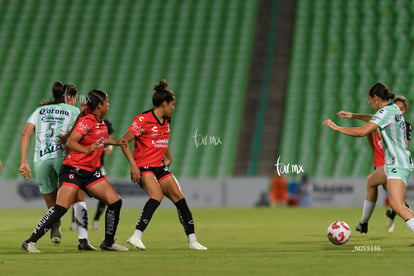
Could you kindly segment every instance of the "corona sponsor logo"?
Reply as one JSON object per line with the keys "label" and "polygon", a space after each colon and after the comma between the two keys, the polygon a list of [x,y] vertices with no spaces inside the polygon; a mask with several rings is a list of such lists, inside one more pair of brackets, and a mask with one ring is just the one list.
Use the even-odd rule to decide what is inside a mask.
{"label": "corona sponsor logo", "polygon": [[57,109],[49,108],[44,108],[40,110],[39,114],[42,115],[54,114],[55,115],[61,115],[70,116],[70,112],[66,110]]}

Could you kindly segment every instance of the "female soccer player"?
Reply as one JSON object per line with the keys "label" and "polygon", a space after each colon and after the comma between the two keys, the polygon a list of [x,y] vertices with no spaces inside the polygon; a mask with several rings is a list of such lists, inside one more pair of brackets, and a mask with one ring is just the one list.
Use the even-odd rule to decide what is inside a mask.
{"label": "female soccer player", "polygon": [[[93,229],[97,231],[99,230],[99,220],[101,216],[105,210],[106,206],[106,203],[102,201],[98,201],[95,214],[93,220]],[[101,157],[101,169],[100,167],[101,172],[104,176],[107,175],[106,168],[105,170],[104,163],[104,157],[112,153],[113,147],[112,145],[105,145],[103,151],[103,153]],[[112,140],[112,135],[114,131],[112,125],[111,121],[104,119],[104,121],[107,127],[108,131],[108,139]]]}
{"label": "female soccer player", "polygon": [[[174,92],[167,88],[167,82],[164,80],[154,87],[155,92],[152,99],[154,108],[136,116],[128,130],[122,139],[126,145],[121,147],[131,166],[131,178],[133,182],[138,183],[140,179],[140,184],[150,197],[142,210],[136,226],[135,232],[126,242],[138,249],[146,249],[141,239],[144,231],[152,218],[153,214],[160,204],[164,195],[170,199],[175,205],[177,209],[180,221],[188,238],[188,245],[189,249],[202,250],[207,250],[207,247],[203,246],[197,241],[194,228],[194,224],[191,212],[181,191],[179,184],[167,165],[163,161],[166,156],[166,162],[171,163],[172,159],[168,146],[170,131],[169,123],[171,114],[175,107],[175,97]],[[135,138],[133,155],[132,157],[128,143]]]}
{"label": "female soccer player", "polygon": [[[99,220],[101,216],[104,212],[106,207],[106,203],[102,201],[98,201],[96,209],[96,212],[93,219],[93,230],[94,230],[98,231],[100,228],[99,224]],[[103,153],[101,157],[101,166],[100,170],[102,174],[102,175],[106,176],[107,174],[106,170],[104,167],[104,159],[105,155],[111,154],[113,149],[113,145],[105,145],[103,151]],[[108,139],[112,141],[112,135],[114,131],[112,125],[111,121],[107,120],[109,119],[104,118],[104,121],[108,131]],[[79,219],[75,218],[74,211],[72,214],[72,223],[70,229],[71,230],[76,230],[79,226]]]}
{"label": "female soccer player", "polygon": [[75,198],[79,189],[85,190],[88,194],[107,203],[105,238],[100,246],[101,250],[126,251],[129,249],[114,242],[114,238],[119,220],[119,216],[122,203],[121,199],[107,179],[107,177],[102,175],[99,170],[101,157],[104,143],[115,145],[119,145],[119,143],[111,140],[107,140],[108,134],[103,118],[107,114],[109,106],[108,96],[103,90],[93,90],[88,93],[87,102],[87,107],[79,115],[71,131],[62,138],[62,141],[70,151],[68,155],[64,160],[59,175],[59,181],[61,185],[57,198],[56,205],[50,208],[39,222],[37,226],[34,230],[30,238],[23,242],[22,247],[25,251],[33,253],[38,252],[35,243],[49,230],[51,226],[61,218],[66,212]]}
{"label": "female soccer player", "polygon": [[369,90],[368,95],[369,103],[376,112],[373,118],[361,127],[340,127],[330,120],[326,120],[322,123],[332,129],[348,136],[362,137],[367,135],[379,128],[385,156],[385,161],[384,170],[387,177],[387,186],[391,208],[403,219],[410,230],[414,233],[414,214],[410,209],[405,206],[406,185],[410,174],[413,168],[413,164],[410,152],[408,151],[406,137],[406,127],[404,118],[398,106],[390,102],[395,96],[384,83],[375,83]]}
{"label": "female soccer player", "polygon": [[[368,233],[368,222],[374,210],[378,196],[378,185],[386,185],[387,179],[384,169],[384,151],[383,149],[380,135],[378,131],[374,131],[374,140],[371,134],[367,135],[368,140],[374,153],[374,170],[368,177],[366,189],[366,197],[363,205],[362,216],[358,225],[355,227],[357,231],[364,233]],[[345,111],[341,111],[337,113],[339,117],[359,119],[367,122],[375,116],[371,114],[356,114]],[[403,116],[405,115],[408,105],[406,98],[402,96],[396,96],[393,101],[399,108]],[[392,209],[388,209],[386,213],[388,220],[386,225],[388,232],[393,232],[394,226],[394,219],[396,214]],[[407,146],[408,148],[411,137],[411,125],[405,120],[406,130],[406,136]]]}
{"label": "female soccer player", "polygon": [[[54,83],[52,91],[54,99],[50,101],[41,103],[41,106],[34,111],[29,118],[21,136],[21,164],[19,170],[25,180],[31,177],[31,170],[27,161],[27,154],[30,137],[35,133],[36,139],[34,154],[34,167],[38,184],[48,209],[55,205],[57,196],[58,186],[58,175],[65,155],[64,145],[59,142],[59,136],[67,133],[73,125],[76,118],[79,114],[79,110],[75,105],[77,100],[78,92],[75,86],[71,84],[64,84],[59,81]],[[87,239],[87,209],[84,200],[83,194],[78,194],[74,206],[76,216],[80,222],[79,229],[79,250],[96,250],[89,243]],[[57,245],[61,243],[60,222],[58,220],[51,230],[51,239],[53,244]]]}

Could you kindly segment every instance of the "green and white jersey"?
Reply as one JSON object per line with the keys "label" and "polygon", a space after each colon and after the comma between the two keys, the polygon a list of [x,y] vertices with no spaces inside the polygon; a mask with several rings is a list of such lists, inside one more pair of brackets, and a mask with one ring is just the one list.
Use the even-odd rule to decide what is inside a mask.
{"label": "green and white jersey", "polygon": [[400,110],[397,105],[391,103],[379,110],[378,110],[374,116],[370,121],[378,125],[384,151],[385,155],[385,165],[393,165],[402,168],[413,168],[411,154],[408,149],[406,138],[406,126],[404,118]]}
{"label": "green and white jersey", "polygon": [[27,122],[34,125],[36,138],[34,156],[34,162],[39,162],[39,161],[65,157],[64,146],[58,142],[59,138],[58,135],[63,135],[70,130],[80,111],[77,107],[63,103],[55,104],[40,106],[32,113]]}

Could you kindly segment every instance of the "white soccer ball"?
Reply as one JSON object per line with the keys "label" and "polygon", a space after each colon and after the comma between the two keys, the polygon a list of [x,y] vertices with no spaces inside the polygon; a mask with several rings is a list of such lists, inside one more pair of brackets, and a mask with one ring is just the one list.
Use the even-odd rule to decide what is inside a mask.
{"label": "white soccer ball", "polygon": [[336,245],[341,245],[347,243],[351,236],[351,229],[347,223],[343,221],[336,221],[332,223],[328,226],[327,232],[327,236],[330,242],[331,242]]}

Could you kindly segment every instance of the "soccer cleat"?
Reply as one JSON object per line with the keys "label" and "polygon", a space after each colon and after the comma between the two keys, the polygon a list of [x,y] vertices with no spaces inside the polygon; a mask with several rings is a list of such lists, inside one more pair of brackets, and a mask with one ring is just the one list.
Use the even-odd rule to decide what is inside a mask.
{"label": "soccer cleat", "polygon": [[32,242],[24,241],[26,242],[23,242],[22,246],[21,246],[23,250],[24,250],[29,253],[37,253],[41,252],[36,248],[36,243]]}
{"label": "soccer cleat", "polygon": [[96,249],[95,247],[91,245],[87,239],[79,239],[78,249],[80,250],[89,251],[95,251]]}
{"label": "soccer cleat", "polygon": [[388,233],[393,233],[395,228],[395,224],[394,220],[392,220],[389,218],[387,218],[386,227]]}
{"label": "soccer cleat", "polygon": [[52,244],[56,246],[60,244],[61,242],[60,222],[60,220],[54,224],[51,229],[50,235],[52,243]]}
{"label": "soccer cleat", "polygon": [[128,244],[133,246],[138,249],[143,250],[147,249],[146,248],[144,244],[143,243],[140,238],[133,236],[131,236],[127,241]]}
{"label": "soccer cleat", "polygon": [[355,230],[361,233],[367,233],[368,231],[368,223],[358,223],[360,224],[356,225]]}
{"label": "soccer cleat", "polygon": [[207,247],[204,246],[199,243],[200,242],[194,241],[196,242],[190,242],[188,245],[189,249],[194,250],[207,250]]}
{"label": "soccer cleat", "polygon": [[387,209],[385,213],[387,218],[386,227],[386,228],[389,233],[393,233],[395,228],[395,221],[394,221],[396,214],[396,212],[391,209]]}
{"label": "soccer cleat", "polygon": [[100,246],[101,250],[108,251],[126,251],[130,250],[128,248],[118,244],[114,243],[110,246],[109,246],[103,241]]}
{"label": "soccer cleat", "polygon": [[99,231],[100,228],[99,221],[95,220],[93,222],[93,230],[98,231]]}

